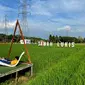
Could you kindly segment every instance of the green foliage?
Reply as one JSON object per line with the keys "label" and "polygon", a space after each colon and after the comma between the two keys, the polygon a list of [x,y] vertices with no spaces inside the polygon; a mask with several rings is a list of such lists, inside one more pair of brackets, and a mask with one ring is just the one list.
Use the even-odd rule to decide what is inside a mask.
{"label": "green foliage", "polygon": [[56,37],[53,35],[49,35],[49,41],[52,42],[56,43],[58,40],[57,39],[58,37],[56,35]]}
{"label": "green foliage", "polygon": [[49,35],[49,41],[56,43],[57,42],[70,42],[81,43],[85,43],[85,38],[82,38],[80,35],[77,39],[77,37],[63,36],[59,36],[55,35],[57,36],[51,35]]}
{"label": "green foliage", "polygon": [[[6,42],[11,42],[13,35],[11,33],[10,35],[0,34],[0,40],[1,44],[3,41],[3,43]],[[25,39],[30,39],[32,43],[38,43],[38,41],[42,40],[46,41],[48,40],[40,38],[34,37],[28,37],[24,36]],[[14,42],[18,43],[21,39],[21,36],[19,35],[15,35],[14,40]]]}

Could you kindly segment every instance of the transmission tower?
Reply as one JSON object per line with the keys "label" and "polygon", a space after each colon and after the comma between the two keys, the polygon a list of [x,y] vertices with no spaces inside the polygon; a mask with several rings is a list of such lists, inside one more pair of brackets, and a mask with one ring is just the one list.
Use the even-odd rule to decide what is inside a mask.
{"label": "transmission tower", "polygon": [[21,23],[22,29],[24,33],[25,36],[29,35],[28,20],[28,1],[26,0],[20,0],[19,13],[18,14],[20,18],[21,16]]}
{"label": "transmission tower", "polygon": [[5,40],[6,43],[8,40],[8,36],[7,38],[8,32],[8,26],[7,22],[8,24],[7,15],[3,16],[5,17],[4,24],[5,24],[4,27],[5,37],[4,41]]}

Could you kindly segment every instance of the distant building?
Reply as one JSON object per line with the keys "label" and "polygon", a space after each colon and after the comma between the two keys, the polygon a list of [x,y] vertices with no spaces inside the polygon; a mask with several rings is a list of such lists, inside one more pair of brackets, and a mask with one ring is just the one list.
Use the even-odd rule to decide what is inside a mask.
{"label": "distant building", "polygon": [[[26,45],[27,44],[31,44],[31,40],[29,39],[24,39]],[[23,40],[20,40],[20,44],[24,44]]]}
{"label": "distant building", "polygon": [[38,42],[38,46],[46,46],[46,45],[45,41],[42,40]]}

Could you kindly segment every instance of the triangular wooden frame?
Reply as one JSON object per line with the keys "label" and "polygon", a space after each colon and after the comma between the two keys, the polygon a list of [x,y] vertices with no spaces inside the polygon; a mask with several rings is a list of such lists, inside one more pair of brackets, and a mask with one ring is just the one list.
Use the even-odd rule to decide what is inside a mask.
{"label": "triangular wooden frame", "polygon": [[9,57],[11,52],[14,39],[17,28],[18,26],[20,34],[22,39],[24,43],[25,53],[27,54],[28,58],[28,63],[31,63],[30,56],[28,52],[28,50],[26,46],[25,39],[24,41],[24,36],[21,29],[20,25],[18,20],[17,19],[16,25],[14,31],[13,37],[12,38],[11,45],[9,50],[8,57]]}

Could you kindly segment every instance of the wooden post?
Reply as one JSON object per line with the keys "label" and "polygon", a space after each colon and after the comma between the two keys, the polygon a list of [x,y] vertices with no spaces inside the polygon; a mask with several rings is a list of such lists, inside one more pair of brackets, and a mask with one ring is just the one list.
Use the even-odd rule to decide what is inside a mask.
{"label": "wooden post", "polygon": [[33,63],[30,68],[31,68],[30,75],[33,76]]}
{"label": "wooden post", "polygon": [[24,36],[21,29],[20,25],[18,20],[17,19],[16,26],[15,27],[13,36],[11,44],[8,55],[9,58],[11,52],[14,39],[17,28],[18,25],[19,29],[22,39],[24,43],[24,45],[25,51],[28,57],[28,63],[32,64],[31,63],[31,61],[30,56],[28,52],[28,50],[26,46],[25,39],[24,41]]}
{"label": "wooden post", "polygon": [[16,72],[15,81],[15,85],[17,85],[18,79],[18,72]]}

